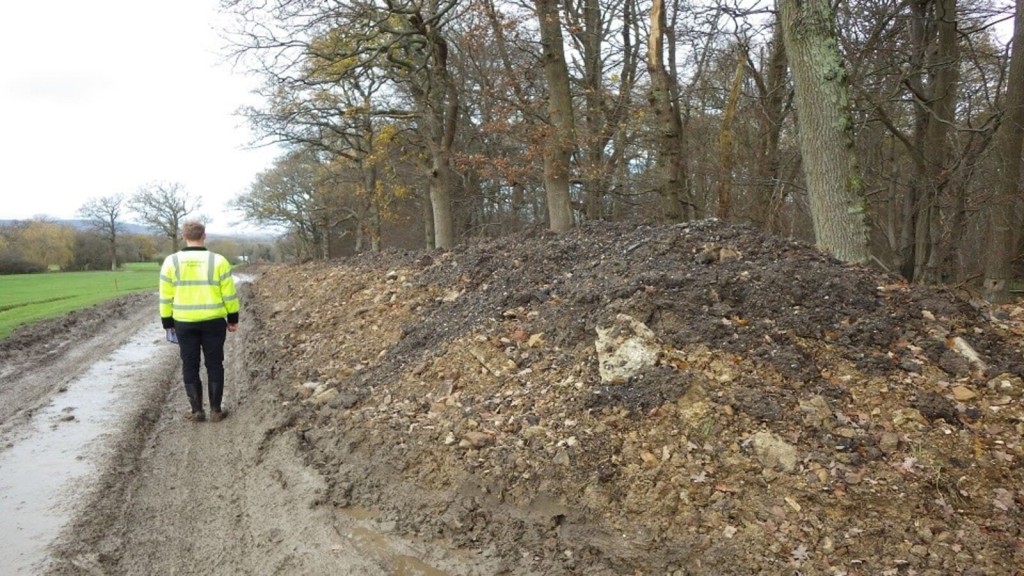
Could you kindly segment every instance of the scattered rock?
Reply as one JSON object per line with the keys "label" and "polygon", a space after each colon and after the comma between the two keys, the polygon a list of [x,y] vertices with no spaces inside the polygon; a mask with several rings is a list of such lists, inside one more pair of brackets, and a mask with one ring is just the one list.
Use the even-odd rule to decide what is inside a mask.
{"label": "scattered rock", "polygon": [[610,327],[596,327],[597,339],[595,343],[601,380],[604,384],[624,384],[644,369],[655,365],[660,349],[654,334],[646,325],[625,314],[618,314]]}
{"label": "scattered rock", "polygon": [[324,405],[329,403],[339,395],[339,391],[335,388],[328,388],[315,395],[312,399],[315,404],[320,405]]}
{"label": "scattered rock", "polygon": [[[955,405],[951,399],[933,392],[925,392],[919,395],[913,406],[917,409],[922,417],[927,421],[942,420],[952,424],[958,423],[958,413]],[[965,389],[961,394],[965,394],[971,391]]]}
{"label": "scattered rock", "polygon": [[815,395],[807,400],[803,400],[799,402],[799,407],[802,414],[805,425],[817,428],[823,428],[833,421],[832,411],[826,399],[820,395]]}
{"label": "scattered rock", "polygon": [[475,448],[482,448],[493,444],[494,440],[493,436],[489,434],[477,431],[469,431],[464,436],[464,440],[468,446]]}
{"label": "scattered rock", "polygon": [[951,391],[955,400],[960,401],[965,401],[973,399],[977,397],[977,393],[965,386],[954,386]]}
{"label": "scattered rock", "polygon": [[899,435],[891,432],[886,432],[881,435],[878,444],[883,453],[887,455],[891,455],[897,451],[899,447]]}
{"label": "scattered rock", "polygon": [[796,448],[775,435],[768,432],[758,432],[749,439],[758,460],[765,468],[791,473],[796,470],[798,459]]}
{"label": "scattered rock", "polygon": [[351,409],[353,407],[359,402],[360,398],[358,395],[350,393],[339,392],[334,398],[328,401],[330,407],[335,408]]}
{"label": "scattered rock", "polygon": [[902,408],[897,410],[893,413],[892,420],[893,424],[897,427],[903,427],[909,424],[912,425],[929,425],[929,420],[923,416],[919,410],[912,408]]}
{"label": "scattered rock", "polygon": [[1024,393],[1024,380],[1020,376],[1016,376],[1008,373],[1003,373],[988,381],[987,387],[999,394],[1002,394],[1017,398],[1021,397]]}

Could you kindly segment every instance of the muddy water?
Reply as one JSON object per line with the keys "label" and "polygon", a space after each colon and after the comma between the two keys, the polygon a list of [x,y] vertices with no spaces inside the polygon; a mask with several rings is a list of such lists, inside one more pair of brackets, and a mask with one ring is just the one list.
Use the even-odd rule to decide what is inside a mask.
{"label": "muddy water", "polygon": [[0,543],[0,571],[4,574],[36,574],[42,572],[47,563],[47,548],[73,514],[78,498],[88,490],[91,475],[102,465],[135,401],[145,391],[138,376],[142,372],[173,369],[177,348],[164,341],[162,330],[149,326],[136,333],[122,346],[104,358],[99,358],[82,374],[68,383],[64,392],[55,396],[48,405],[33,414],[25,431],[0,456]]}
{"label": "muddy water", "polygon": [[448,572],[436,568],[416,556],[407,553],[407,544],[399,539],[393,538],[363,524],[371,525],[377,515],[371,511],[356,507],[344,509],[341,514],[354,525],[347,531],[347,538],[356,551],[362,556],[373,558],[393,576],[449,576]]}

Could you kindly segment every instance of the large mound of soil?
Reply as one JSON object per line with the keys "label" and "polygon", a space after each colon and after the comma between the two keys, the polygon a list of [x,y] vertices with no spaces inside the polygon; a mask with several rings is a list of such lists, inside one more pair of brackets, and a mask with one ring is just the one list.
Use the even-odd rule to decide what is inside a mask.
{"label": "large mound of soil", "polygon": [[809,247],[713,221],[667,227],[591,226],[560,236],[533,234],[428,254],[378,254],[342,261],[267,270],[254,287],[256,305],[245,312],[263,330],[260,346],[249,349],[253,377],[277,381],[289,424],[276,432],[296,432],[331,488],[320,505],[371,509],[401,532],[450,541],[504,563],[509,574],[1011,574],[1024,564],[1024,498],[1023,309],[974,306],[946,292],[912,287],[862,268],[845,266]]}

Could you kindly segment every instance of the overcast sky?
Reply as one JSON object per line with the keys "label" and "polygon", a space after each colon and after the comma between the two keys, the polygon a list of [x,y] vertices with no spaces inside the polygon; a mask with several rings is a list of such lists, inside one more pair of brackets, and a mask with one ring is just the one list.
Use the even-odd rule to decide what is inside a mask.
{"label": "overcast sky", "polygon": [[178,182],[203,200],[202,212],[212,218],[209,228],[213,233],[237,230],[240,216],[226,211],[225,202],[246,190],[256,174],[268,167],[277,153],[272,149],[246,150],[252,138],[243,119],[234,114],[240,105],[255,102],[250,92],[257,80],[232,71],[222,57],[217,0],[50,0],[45,2],[23,1],[5,3],[0,30],[0,219],[33,217],[42,214],[57,218],[73,218],[78,207],[90,198],[122,193],[128,196],[147,183],[157,181]]}

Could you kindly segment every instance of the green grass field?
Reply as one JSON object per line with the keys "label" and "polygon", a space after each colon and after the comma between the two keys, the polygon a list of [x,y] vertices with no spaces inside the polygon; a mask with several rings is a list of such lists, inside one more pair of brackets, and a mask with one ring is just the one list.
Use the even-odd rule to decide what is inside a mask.
{"label": "green grass field", "polygon": [[117,271],[62,272],[39,274],[0,276],[0,339],[6,338],[17,327],[24,324],[58,316],[134,292],[157,289],[159,268],[158,263],[132,263]]}

